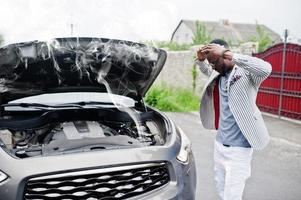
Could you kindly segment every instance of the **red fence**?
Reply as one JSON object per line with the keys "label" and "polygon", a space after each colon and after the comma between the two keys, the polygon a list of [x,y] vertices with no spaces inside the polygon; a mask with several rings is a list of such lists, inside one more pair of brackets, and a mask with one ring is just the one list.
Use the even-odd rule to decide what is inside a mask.
{"label": "red fence", "polygon": [[263,59],[272,64],[272,74],[261,85],[258,95],[257,100],[257,104],[262,111],[268,112],[282,116],[288,117],[296,119],[301,119],[301,46],[294,44],[285,44],[281,43],[274,46],[261,53],[252,55]]}

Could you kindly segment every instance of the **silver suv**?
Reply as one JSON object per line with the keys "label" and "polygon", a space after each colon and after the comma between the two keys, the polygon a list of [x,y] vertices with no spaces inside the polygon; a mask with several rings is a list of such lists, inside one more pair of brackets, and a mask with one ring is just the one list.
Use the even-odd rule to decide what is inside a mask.
{"label": "silver suv", "polygon": [[90,200],[125,199],[195,199],[196,176],[195,165],[190,142],[181,129],[162,113],[147,106],[143,101],[143,97],[161,70],[166,60],[166,51],[136,43],[125,41],[95,38],[59,38],[47,42],[37,41],[7,45],[0,49],[0,193],[0,200],[24,199],[28,200],[37,199],[86,199]]}

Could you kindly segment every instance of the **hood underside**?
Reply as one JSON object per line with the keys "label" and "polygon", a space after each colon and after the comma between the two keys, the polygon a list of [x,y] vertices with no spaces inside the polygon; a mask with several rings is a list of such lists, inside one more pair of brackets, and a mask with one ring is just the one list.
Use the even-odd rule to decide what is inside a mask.
{"label": "hood underside", "polygon": [[137,99],[143,97],[160,72],[166,60],[166,52],[162,50],[136,43],[126,41],[105,39],[101,38],[58,38],[47,42],[41,41],[35,41],[8,45],[0,49],[0,103],[6,103],[12,100],[24,97],[46,93],[61,92],[90,92],[107,92],[120,95],[127,96]]}

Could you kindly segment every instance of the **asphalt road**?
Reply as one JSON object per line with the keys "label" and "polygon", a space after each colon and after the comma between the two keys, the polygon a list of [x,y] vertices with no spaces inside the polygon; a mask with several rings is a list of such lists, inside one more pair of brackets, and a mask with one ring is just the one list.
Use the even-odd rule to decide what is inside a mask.
{"label": "asphalt road", "polygon": [[[267,116],[264,116],[267,126],[272,137],[271,141],[268,147],[262,151],[254,151],[252,163],[252,173],[251,177],[247,182],[244,193],[244,200],[301,200],[301,125]],[[178,125],[183,129],[192,142],[197,168],[197,200],[214,200],[218,199],[216,194],[213,171],[213,147],[215,135],[215,131],[209,131],[203,128],[200,122],[198,114],[192,113],[165,113]]]}

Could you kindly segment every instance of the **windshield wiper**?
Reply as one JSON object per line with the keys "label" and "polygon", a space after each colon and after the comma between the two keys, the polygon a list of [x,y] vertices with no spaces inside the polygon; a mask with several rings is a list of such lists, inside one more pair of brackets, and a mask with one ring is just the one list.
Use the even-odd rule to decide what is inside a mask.
{"label": "windshield wiper", "polygon": [[82,108],[82,106],[80,105],[75,105],[77,104],[71,105],[51,105],[36,103],[7,103],[9,104],[4,104],[0,106],[4,108],[11,107],[16,107],[27,108],[31,108],[43,110],[50,110],[58,108],[62,108],[73,107]]}
{"label": "windshield wiper", "polygon": [[58,104],[62,106],[63,105],[71,105],[86,106],[91,106],[95,105],[97,106],[102,105],[100,106],[107,105],[115,105],[111,102],[104,102],[88,101],[81,101],[83,102],[68,103],[62,104]]}

